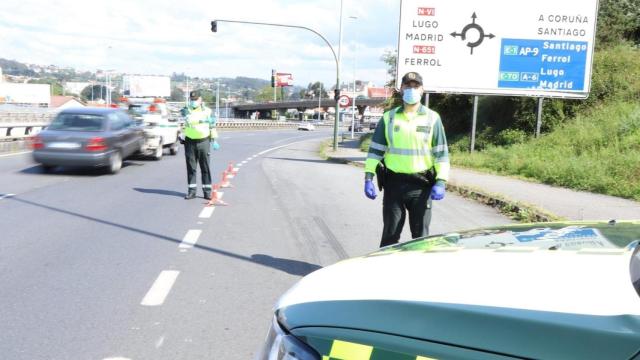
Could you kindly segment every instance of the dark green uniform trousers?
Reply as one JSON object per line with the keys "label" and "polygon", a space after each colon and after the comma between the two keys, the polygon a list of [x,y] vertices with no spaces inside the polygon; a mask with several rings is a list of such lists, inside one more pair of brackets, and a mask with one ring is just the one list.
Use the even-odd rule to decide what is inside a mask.
{"label": "dark green uniform trousers", "polygon": [[412,181],[402,178],[387,177],[385,181],[383,195],[383,221],[384,225],[380,247],[398,243],[404,226],[407,210],[409,214],[409,222],[412,238],[423,237],[429,235],[429,227],[431,219],[431,213],[432,201],[430,197],[431,186],[417,181]]}
{"label": "dark green uniform trousers", "polygon": [[185,138],[185,153],[187,169],[187,174],[189,190],[191,192],[195,192],[197,187],[197,169],[198,163],[200,167],[202,184],[204,193],[211,193],[211,183],[212,185],[210,166],[210,157],[209,153],[210,149],[210,142],[209,138],[200,139],[196,140],[188,138]]}

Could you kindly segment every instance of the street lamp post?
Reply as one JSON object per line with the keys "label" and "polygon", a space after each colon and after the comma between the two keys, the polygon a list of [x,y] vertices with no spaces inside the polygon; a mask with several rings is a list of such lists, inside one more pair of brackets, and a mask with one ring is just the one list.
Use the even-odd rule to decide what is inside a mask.
{"label": "street lamp post", "polygon": [[319,93],[318,106],[318,122],[320,122],[321,105],[322,89],[323,85],[324,84],[320,83]]}
{"label": "street lamp post", "polygon": [[[355,125],[355,114],[356,108],[355,104],[356,98],[356,69],[357,47],[357,31],[356,33],[356,41],[354,53],[354,57],[353,78],[353,89],[352,110],[352,114],[351,139],[354,139]],[[358,18],[355,16],[349,16],[349,20],[350,19],[354,20],[354,24]]]}
{"label": "street lamp post", "polygon": [[229,119],[230,115],[229,109],[230,95],[230,86],[231,85],[227,86],[228,94],[225,104],[225,114],[227,119]]}
{"label": "street lamp post", "polygon": [[218,120],[220,116],[219,107],[219,92],[220,84],[218,79],[216,82],[216,117]]}
{"label": "street lamp post", "polygon": [[[333,54],[336,65],[336,73],[335,114],[334,124],[333,145],[333,150],[337,151],[337,133],[338,127],[339,105],[337,100],[340,93],[340,62],[332,46],[324,36],[318,32],[310,28],[302,26],[291,25],[271,23],[230,20],[225,20],[219,19],[211,22],[211,32],[217,32],[217,22],[225,22],[247,24],[271,26],[293,28],[302,29],[313,32],[321,38],[327,45]],[[343,0],[341,0],[340,17],[340,44],[342,37],[342,8]]]}

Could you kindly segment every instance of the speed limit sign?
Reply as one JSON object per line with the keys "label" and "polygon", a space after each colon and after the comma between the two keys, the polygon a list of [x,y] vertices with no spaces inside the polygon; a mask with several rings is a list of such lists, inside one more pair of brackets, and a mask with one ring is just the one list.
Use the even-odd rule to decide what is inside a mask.
{"label": "speed limit sign", "polygon": [[338,103],[340,107],[348,107],[351,103],[351,98],[346,95],[341,95],[338,99]]}

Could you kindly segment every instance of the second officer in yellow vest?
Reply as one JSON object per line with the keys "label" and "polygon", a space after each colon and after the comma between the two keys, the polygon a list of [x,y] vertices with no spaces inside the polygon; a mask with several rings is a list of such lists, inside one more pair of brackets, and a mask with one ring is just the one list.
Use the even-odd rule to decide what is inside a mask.
{"label": "second officer in yellow vest", "polygon": [[402,78],[401,87],[403,105],[385,113],[376,128],[369,149],[365,167],[365,195],[372,200],[377,196],[373,180],[375,174],[379,177],[378,182],[384,188],[383,207],[383,231],[380,247],[398,243],[408,211],[409,223],[413,238],[428,236],[431,217],[431,200],[440,200],[444,198],[446,181],[448,180],[450,167],[447,143],[443,125],[439,115],[420,103],[424,91],[422,78],[417,72],[409,72]]}
{"label": "second officer in yellow vest", "polygon": [[185,118],[184,141],[187,170],[188,192],[184,199],[192,199],[196,197],[197,183],[197,167],[200,166],[202,186],[205,199],[211,199],[212,184],[210,166],[210,147],[218,136],[215,127],[216,120],[213,115],[211,109],[205,106],[198,91],[191,91],[189,105],[182,109],[182,114]]}

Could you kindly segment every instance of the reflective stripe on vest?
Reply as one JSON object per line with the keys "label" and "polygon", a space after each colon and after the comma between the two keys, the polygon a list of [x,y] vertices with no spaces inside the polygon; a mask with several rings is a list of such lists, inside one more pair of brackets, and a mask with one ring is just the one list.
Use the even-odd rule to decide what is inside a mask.
{"label": "reflective stripe on vest", "polygon": [[408,120],[405,114],[395,109],[385,115],[383,119],[387,130],[385,136],[389,145],[384,157],[386,166],[394,172],[405,173],[413,173],[422,172],[433,167],[434,164],[431,145],[435,120],[434,112],[422,106],[415,118]]}
{"label": "reflective stripe on vest", "polygon": [[185,136],[192,139],[202,139],[210,136],[210,124],[209,119],[211,115],[211,109],[207,108],[198,108],[200,109],[191,110],[188,114],[185,124]]}

